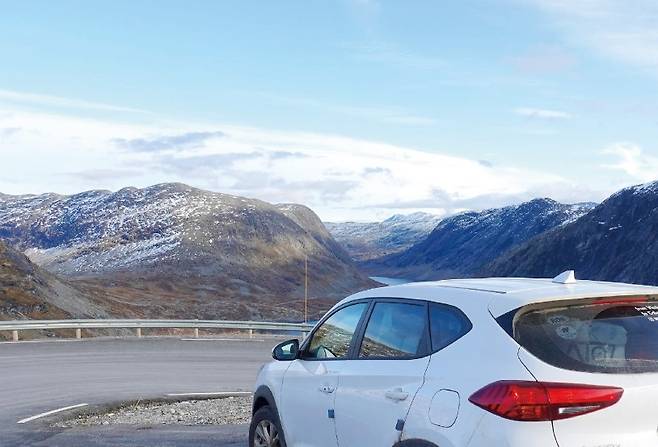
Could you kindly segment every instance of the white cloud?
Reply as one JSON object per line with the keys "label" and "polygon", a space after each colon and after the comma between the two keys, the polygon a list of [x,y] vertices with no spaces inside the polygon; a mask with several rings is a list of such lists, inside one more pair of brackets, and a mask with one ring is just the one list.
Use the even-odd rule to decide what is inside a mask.
{"label": "white cloud", "polygon": [[374,34],[379,24],[382,6],[378,0],[347,0],[347,9],[354,20],[366,34]]}
{"label": "white cloud", "polygon": [[435,57],[411,52],[396,45],[375,40],[364,43],[349,43],[341,45],[346,49],[358,60],[381,63],[411,69],[426,70],[430,71],[435,70],[445,70],[449,64],[445,60]]}
{"label": "white cloud", "polygon": [[527,50],[526,52],[510,59],[510,62],[518,69],[523,72],[533,74],[551,74],[563,72],[569,70],[577,64],[576,58],[562,47],[547,45],[536,45]]}
{"label": "white cloud", "polygon": [[212,190],[258,198],[272,202],[301,202],[318,211],[322,218],[334,220],[351,219],[366,220],[384,217],[399,211],[431,210],[437,213],[450,213],[466,207],[485,207],[493,203],[514,202],[540,191],[566,191],[571,184],[558,176],[509,166],[483,164],[477,160],[422,151],[406,147],[333,135],[280,131],[219,124],[211,126],[186,123],[147,125],[122,124],[111,121],[13,110],[0,110],[0,129],[12,129],[0,147],[3,163],[0,172],[0,191],[13,194],[51,191],[69,193],[98,188],[116,190],[129,185],[141,187],[162,182],[177,181]]}
{"label": "white cloud", "polygon": [[401,107],[391,106],[359,106],[340,104],[325,101],[306,97],[293,97],[254,91],[244,91],[240,93],[250,96],[254,96],[283,105],[316,109],[318,112],[330,112],[346,116],[358,118],[362,120],[370,120],[390,124],[395,124],[410,127],[430,126],[436,124],[437,120],[431,117],[419,114]]}
{"label": "white cloud", "polygon": [[658,180],[658,157],[645,154],[642,148],[637,145],[630,143],[617,143],[604,150],[603,153],[617,157],[617,162],[610,164],[604,164],[603,167],[610,169],[621,171],[638,181],[646,182]]}
{"label": "white cloud", "polygon": [[566,34],[567,38],[574,43],[591,48],[603,55],[627,62],[655,72],[658,70],[658,2],[650,0],[529,0],[550,14],[559,29]]}
{"label": "white cloud", "polygon": [[572,118],[572,115],[566,112],[555,110],[543,109],[527,107],[521,107],[516,109],[515,108],[515,113],[521,116],[529,118],[543,119],[552,120],[564,119],[568,119]]}
{"label": "white cloud", "polygon": [[433,118],[416,114],[400,108],[392,107],[359,107],[337,106],[324,106],[328,109],[346,115],[379,121],[385,123],[396,124],[406,126],[430,126],[436,124],[437,121]]}
{"label": "white cloud", "polygon": [[92,102],[74,99],[48,95],[4,90],[0,90],[0,102],[56,107],[75,109],[82,109],[115,112],[146,113],[145,111],[133,108],[117,106],[103,103]]}

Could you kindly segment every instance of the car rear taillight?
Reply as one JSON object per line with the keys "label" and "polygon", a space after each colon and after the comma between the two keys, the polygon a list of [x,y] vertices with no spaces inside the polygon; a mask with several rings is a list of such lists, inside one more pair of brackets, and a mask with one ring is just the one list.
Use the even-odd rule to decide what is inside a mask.
{"label": "car rear taillight", "polygon": [[569,418],[593,412],[613,405],[619,401],[623,393],[622,388],[588,385],[524,381],[499,381],[486,386],[473,394],[469,399],[470,402],[492,413],[507,419],[522,421],[551,421]]}

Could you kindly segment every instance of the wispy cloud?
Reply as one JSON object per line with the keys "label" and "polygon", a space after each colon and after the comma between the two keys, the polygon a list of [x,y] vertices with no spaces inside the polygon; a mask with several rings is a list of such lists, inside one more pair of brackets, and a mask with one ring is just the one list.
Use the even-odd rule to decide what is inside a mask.
{"label": "wispy cloud", "polygon": [[181,151],[182,150],[200,147],[204,145],[210,139],[220,138],[226,135],[220,131],[198,131],[196,132],[191,132],[175,135],[167,135],[148,138],[139,138],[129,139],[117,138],[113,140],[116,145],[125,149],[141,152]]}
{"label": "wispy cloud", "polygon": [[138,176],[144,171],[133,167],[127,167],[120,168],[106,169],[100,168],[96,169],[94,168],[76,172],[66,172],[61,174],[61,176],[77,178],[85,182],[95,182],[99,180],[104,180],[102,181],[121,179],[127,180]]}
{"label": "wispy cloud", "polygon": [[644,153],[643,149],[638,145],[630,143],[618,143],[609,147],[603,151],[604,154],[613,156],[618,159],[613,163],[604,164],[603,167],[610,169],[621,171],[636,180],[644,182],[658,180],[658,158]]}
{"label": "wispy cloud", "polygon": [[658,73],[658,2],[651,0],[637,0],[630,2],[626,0],[529,0],[551,15],[559,30],[563,31],[569,40],[580,46],[587,46],[606,56],[615,58]]}
{"label": "wispy cloud", "polygon": [[347,7],[352,17],[362,30],[367,34],[373,34],[379,24],[379,20],[382,9],[382,6],[378,0],[347,0]]}
{"label": "wispy cloud", "polygon": [[542,45],[536,46],[529,49],[524,53],[510,59],[511,64],[522,72],[532,74],[550,74],[559,73],[568,70],[576,65],[576,58],[564,49],[558,46],[553,46]]}
{"label": "wispy cloud", "polygon": [[379,41],[372,41],[364,43],[351,43],[343,44],[342,47],[352,54],[355,59],[359,60],[386,64],[403,68],[423,70],[444,70],[448,67],[448,63],[443,59],[437,57],[415,53],[392,44]]}
{"label": "wispy cloud", "polygon": [[527,107],[520,107],[514,110],[516,114],[527,118],[550,120],[560,120],[571,119],[572,115],[566,112],[557,110],[546,109]]}
{"label": "wispy cloud", "polygon": [[177,155],[165,155],[152,159],[151,169],[159,170],[182,177],[192,175],[200,177],[216,175],[220,171],[225,171],[231,169],[240,162],[257,159],[265,156],[263,151],[252,151],[250,152],[235,152],[213,153],[201,155],[175,156]]}
{"label": "wispy cloud", "polygon": [[18,133],[22,129],[15,127],[10,127],[8,128],[0,128],[0,138],[8,138]]}
{"label": "wispy cloud", "polygon": [[245,95],[261,97],[269,101],[289,106],[308,108],[315,109],[319,111],[327,111],[342,115],[375,121],[388,124],[394,124],[411,127],[428,126],[436,124],[437,120],[432,117],[420,114],[402,107],[390,106],[369,106],[338,104],[334,102],[305,97],[304,98],[279,95],[269,93],[248,91],[240,92]]}
{"label": "wispy cloud", "polygon": [[0,89],[0,102],[5,102],[19,104],[28,104],[42,106],[47,106],[59,108],[82,109],[115,112],[148,113],[146,111],[134,108],[119,106],[108,104],[49,95],[5,90]]}
{"label": "wispy cloud", "polygon": [[[128,185],[143,186],[170,181],[184,182],[203,188],[276,202],[299,202],[310,206],[326,219],[370,219],[384,217],[402,209],[409,212],[417,211],[420,203],[438,213],[452,211],[466,203],[482,203],[496,195],[514,200],[530,190],[558,190],[557,185],[570,184],[558,175],[496,164],[492,165],[468,158],[421,151],[406,147],[333,135],[282,131],[220,124],[205,126],[188,123],[153,125],[126,125],[107,120],[78,118],[55,114],[38,114],[22,111],[4,115],[0,120],[0,128],[19,128],[27,130],[14,135],[3,147],[3,171],[0,175],[0,191],[11,193],[54,191],[68,193],[89,189],[119,189]],[[9,173],[19,173],[10,178]]]}
{"label": "wispy cloud", "polygon": [[413,113],[401,108],[395,107],[360,107],[338,106],[329,106],[330,109],[342,114],[358,117],[372,119],[385,123],[396,124],[406,126],[430,126],[436,124],[437,121],[433,118]]}

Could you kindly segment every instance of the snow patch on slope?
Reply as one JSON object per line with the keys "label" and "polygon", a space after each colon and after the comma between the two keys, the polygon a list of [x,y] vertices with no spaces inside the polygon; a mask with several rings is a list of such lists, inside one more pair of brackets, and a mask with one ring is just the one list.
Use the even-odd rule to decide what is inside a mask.
{"label": "snow patch on slope", "polygon": [[107,191],[90,191],[70,196],[47,194],[36,196],[3,196],[0,208],[0,236],[21,247],[34,263],[51,267],[55,270],[73,274],[127,268],[177,260],[184,246],[186,255],[195,256],[220,244],[229,244],[236,223],[246,221],[264,203],[228,195],[204,191],[180,184],[164,184],[142,189],[126,188],[114,193]]}

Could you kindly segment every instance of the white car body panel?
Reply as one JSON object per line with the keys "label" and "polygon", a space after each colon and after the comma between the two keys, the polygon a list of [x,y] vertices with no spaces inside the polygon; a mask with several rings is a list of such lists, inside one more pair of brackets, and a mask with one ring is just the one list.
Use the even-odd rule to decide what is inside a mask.
{"label": "white car body panel", "polygon": [[[515,447],[528,447],[527,439],[533,439],[532,447],[556,447],[552,426],[550,422],[527,423],[507,420],[490,414],[471,404],[468,400],[469,396],[484,386],[502,378],[510,380],[535,380],[518,358],[518,346],[491,317],[485,307],[465,314],[475,323],[468,334],[451,345],[433,354],[425,378],[425,383],[417,395],[405,424],[403,439],[422,439],[430,441],[441,447],[461,447],[465,446],[482,447],[500,446]],[[448,428],[436,426],[430,419],[431,403],[437,391],[442,389],[456,391],[460,397],[459,413],[454,424]],[[473,354],[464,356],[465,351]]]}
{"label": "white car body panel", "polygon": [[286,371],[290,366],[291,362],[278,362],[274,361],[263,365],[262,369],[260,370],[256,380],[256,389],[260,387],[265,387],[271,391],[274,396],[278,400],[283,382],[284,375]]}
{"label": "white car body panel", "polygon": [[[440,447],[563,447],[645,447],[658,445],[658,374],[608,374],[571,371],[548,365],[524,350],[494,319],[526,305],[552,301],[599,297],[658,294],[658,288],[614,283],[588,281],[560,284],[547,279],[489,278],[416,283],[378,288],[358,293],[338,303],[334,308],[357,299],[388,298],[416,299],[445,304],[459,308],[473,324],[471,331],[447,347],[427,357],[413,360],[356,360],[275,362],[262,370],[256,387],[264,385],[272,388],[289,447],[392,447],[397,440],[422,439]],[[625,391],[620,401],[611,407],[591,413],[553,422],[523,422],[504,419],[472,404],[468,399],[477,390],[498,380],[543,381],[622,387]],[[388,404],[382,394],[396,387],[410,392],[408,399],[394,404]],[[403,432],[392,431],[398,418],[404,418]],[[324,385],[337,388],[329,395],[318,390]],[[335,409],[335,419],[328,418],[327,409]],[[437,403],[445,402],[447,407],[436,408]],[[441,390],[450,392],[434,399]],[[326,371],[317,368],[324,362]]]}
{"label": "white car body panel", "polygon": [[288,422],[284,428],[288,447],[337,447],[335,419],[329,417],[328,411],[334,408],[334,401],[338,384],[338,371],[347,360],[315,361],[293,360],[287,369],[279,400],[279,411]]}
{"label": "white car body panel", "polygon": [[[429,362],[429,356],[420,359],[406,360],[359,360],[347,361],[340,366],[339,381],[335,404],[337,433],[339,446],[392,445],[400,439],[400,432],[396,430],[397,420],[405,420],[411,404],[418,390],[422,386],[425,372]],[[377,417],[368,418],[368,424],[363,424],[363,416],[371,413],[375,408]]]}
{"label": "white car body panel", "polygon": [[597,447],[611,445],[617,447],[646,447],[658,445],[658,374],[649,373],[641,374],[599,374],[565,370],[548,365],[521,348],[518,356],[538,380],[620,387],[624,389],[624,394],[618,403],[608,408],[573,418],[554,422],[555,437],[561,446]]}
{"label": "white car body panel", "polygon": [[441,389],[435,393],[431,400],[428,413],[430,422],[435,425],[444,428],[451,428],[455,423],[459,414],[459,410],[461,403],[461,399],[460,394],[456,391],[448,389]]}

